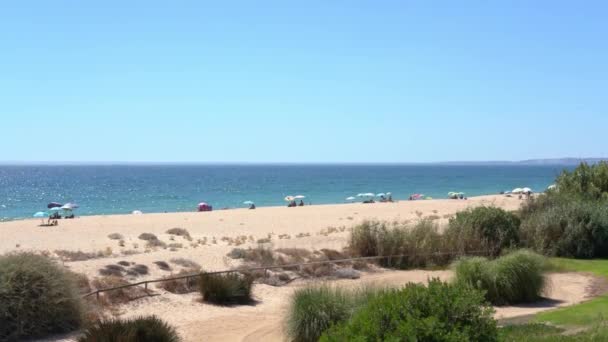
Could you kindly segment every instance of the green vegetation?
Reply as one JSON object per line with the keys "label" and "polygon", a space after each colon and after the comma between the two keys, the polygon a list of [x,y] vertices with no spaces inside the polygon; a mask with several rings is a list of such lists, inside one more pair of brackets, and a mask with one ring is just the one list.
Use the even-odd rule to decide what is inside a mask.
{"label": "green vegetation", "polygon": [[83,314],[82,304],[78,291],[77,276],[52,261],[46,257],[30,253],[0,255],[0,341],[15,341],[27,338],[40,337],[53,333],[68,332],[78,328],[82,324]]}
{"label": "green vegetation", "polygon": [[113,342],[117,341],[124,342],[176,342],[180,341],[179,336],[174,328],[163,321],[154,316],[149,316],[123,320],[119,319],[103,320],[97,322],[86,329],[83,336],[78,339],[79,342]]}
{"label": "green vegetation", "polygon": [[317,341],[323,332],[333,325],[337,323],[345,321],[351,317],[353,313],[378,291],[370,288],[357,291],[350,291],[335,287],[324,286],[308,287],[301,289],[295,291],[291,298],[290,307],[288,311],[288,316],[286,320],[286,331],[291,341],[300,342],[310,342]]}
{"label": "green vegetation", "polygon": [[571,172],[564,170],[560,176],[556,179],[557,192],[570,196],[593,200],[608,200],[608,162],[603,161],[596,164],[589,165],[586,163],[581,163],[576,169]]}
{"label": "green vegetation", "polygon": [[427,286],[419,284],[410,283],[400,290],[389,290],[370,299],[368,303],[355,313],[351,319],[346,322],[335,324],[321,336],[321,341],[481,341],[497,341],[497,332],[496,323],[492,317],[492,309],[486,305],[482,293],[470,287],[445,283],[433,278]]}
{"label": "green vegetation", "polygon": [[199,290],[202,296],[203,301],[215,304],[225,305],[226,304],[247,304],[252,302],[251,292],[253,280],[253,277],[240,274],[235,272],[226,274],[201,274],[199,284]]}
{"label": "green vegetation", "polygon": [[487,300],[494,304],[499,305],[537,301],[545,285],[545,280],[543,273],[546,263],[545,258],[535,253],[525,250],[519,250],[492,260],[480,257],[465,258],[458,261],[453,265],[455,272],[455,282],[484,291]]}
{"label": "green vegetation", "polygon": [[583,163],[571,172],[565,171],[556,179],[556,189],[527,202],[520,211],[522,220],[521,231],[521,236],[528,246],[546,255],[582,258],[608,257],[608,212],[605,208],[608,204],[608,163],[603,162],[593,165]]}
{"label": "green vegetation", "polygon": [[608,327],[604,325],[600,325],[594,326],[587,330],[581,332],[565,334],[567,332],[562,328],[541,324],[526,324],[524,325],[517,325],[509,326],[499,329],[499,341],[510,342],[518,342],[522,341],[531,342],[597,342],[608,340]]}
{"label": "green vegetation", "polygon": [[514,247],[519,243],[519,228],[520,222],[517,216],[500,208],[483,206],[470,209],[456,213],[456,216],[449,221],[449,225],[444,234],[446,240],[450,242],[451,251],[466,254],[477,251],[483,251],[494,257],[498,256],[503,249]]}

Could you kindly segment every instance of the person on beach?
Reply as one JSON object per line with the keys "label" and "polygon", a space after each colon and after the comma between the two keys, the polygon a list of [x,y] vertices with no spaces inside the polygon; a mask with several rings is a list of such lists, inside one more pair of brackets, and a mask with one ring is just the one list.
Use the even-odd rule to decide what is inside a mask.
{"label": "person on beach", "polygon": [[304,206],[304,204],[303,200],[300,200],[299,206]]}
{"label": "person on beach", "polygon": [[254,203],[252,203],[249,207],[250,210],[256,209],[256,207]]}

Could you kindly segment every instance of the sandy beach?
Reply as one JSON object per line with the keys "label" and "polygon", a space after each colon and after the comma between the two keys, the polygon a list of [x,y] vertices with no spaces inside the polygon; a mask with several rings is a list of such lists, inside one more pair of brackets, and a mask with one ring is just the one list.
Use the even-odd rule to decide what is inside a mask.
{"label": "sandy beach", "polygon": [[[149,274],[127,280],[131,281],[157,278],[172,274],[157,267],[153,262],[181,258],[193,260],[207,270],[229,269],[239,264],[225,255],[239,243],[241,247],[256,246],[259,239],[269,239],[271,248],[287,248],[294,247],[315,250],[326,248],[339,250],[346,245],[349,227],[368,219],[414,222],[421,218],[433,219],[442,227],[455,212],[472,206],[491,205],[510,210],[518,209],[522,201],[516,198],[496,195],[474,197],[467,200],[441,200],[403,201],[395,203],[316,205],[292,208],[282,207],[266,207],[253,210],[241,209],[198,212],[78,217],[72,220],[60,220],[58,226],[40,227],[40,220],[26,220],[0,223],[0,252],[23,251],[44,251],[55,257],[61,250],[96,254],[96,258],[79,261],[64,261],[65,265],[74,271],[86,274],[91,279],[99,275],[98,271],[106,265],[126,261],[149,266]],[[284,337],[281,326],[289,296],[296,289],[307,284],[311,280],[298,280],[285,286],[277,287],[261,284],[253,287],[257,305],[234,307],[221,307],[200,303],[197,293],[178,295],[154,288],[158,296],[139,299],[117,308],[121,316],[156,314],[175,326],[186,341],[282,341]],[[554,300],[551,304],[519,307],[502,307],[497,309],[496,318],[519,316],[582,301],[587,297],[592,277],[578,274],[552,274],[546,296]],[[398,287],[410,281],[424,282],[431,277],[450,279],[451,271],[380,271],[364,272],[359,280],[334,280],[331,284],[353,287],[369,284]],[[143,233],[151,233],[167,244],[176,244],[174,248],[148,248],[138,236]],[[166,234],[167,230],[174,227],[184,228],[190,233],[192,240]],[[112,240],[107,236],[116,232],[123,236],[124,246],[119,246],[119,240]],[[181,269],[174,264],[172,272],[177,272]]]}

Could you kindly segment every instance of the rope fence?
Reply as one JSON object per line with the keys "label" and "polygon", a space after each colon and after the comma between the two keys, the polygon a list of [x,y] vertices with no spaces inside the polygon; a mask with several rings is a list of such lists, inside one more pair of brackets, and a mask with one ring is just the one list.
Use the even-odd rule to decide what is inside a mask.
{"label": "rope fence", "polygon": [[477,256],[489,254],[489,251],[471,251],[464,254],[457,252],[444,252],[413,254],[404,254],[384,256],[357,257],[340,259],[315,261],[300,263],[280,265],[274,265],[217,271],[205,272],[199,272],[185,275],[149,280],[112,287],[94,290],[83,295],[83,299],[96,294],[98,300],[101,293],[113,291],[121,289],[139,286],[143,285],[146,293],[148,293],[148,284],[187,279],[196,278],[205,275],[214,275],[234,273],[244,273],[263,270],[266,276],[268,270],[277,269],[287,269],[311,265],[328,264],[334,264],[358,261],[366,261],[410,257],[422,257],[454,255],[463,256]]}

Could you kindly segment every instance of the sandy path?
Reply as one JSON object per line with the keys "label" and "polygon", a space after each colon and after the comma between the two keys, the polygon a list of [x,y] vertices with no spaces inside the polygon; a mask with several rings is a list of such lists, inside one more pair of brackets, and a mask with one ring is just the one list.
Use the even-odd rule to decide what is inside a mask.
{"label": "sandy path", "polygon": [[[260,302],[251,306],[222,307],[199,303],[197,294],[179,295],[167,294],[142,300],[123,307],[124,315],[129,317],[145,314],[157,314],[176,326],[186,341],[284,341],[285,337],[282,329],[289,299],[293,291],[310,283],[303,280],[283,287],[274,287],[260,284],[254,287],[254,296]],[[579,303],[587,298],[587,289],[593,280],[591,276],[575,273],[556,273],[548,275],[550,286],[544,295],[548,300],[528,305],[496,307],[495,319],[505,318],[531,314],[558,307]],[[452,276],[451,271],[383,271],[376,273],[365,273],[360,280],[337,280],[330,283],[335,286],[354,287],[373,285],[391,287],[399,287],[408,282],[424,283],[430,278],[437,277],[443,280],[449,280]]]}

